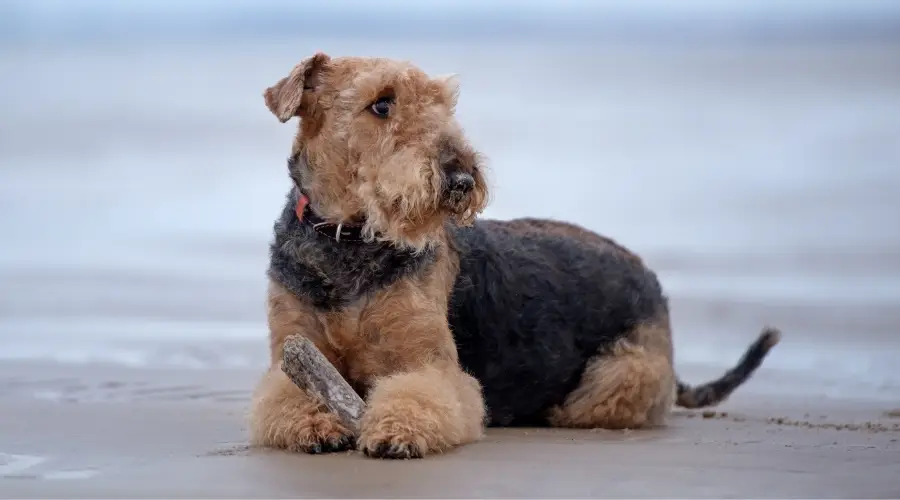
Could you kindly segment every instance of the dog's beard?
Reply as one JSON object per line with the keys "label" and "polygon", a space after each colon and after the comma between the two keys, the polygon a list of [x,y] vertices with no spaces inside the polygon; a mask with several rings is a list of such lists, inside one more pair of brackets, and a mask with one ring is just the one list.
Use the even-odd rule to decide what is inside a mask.
{"label": "dog's beard", "polygon": [[442,199],[441,207],[453,222],[458,225],[465,226],[471,225],[484,208],[486,201],[486,194],[482,185],[477,184],[472,190],[466,193],[450,191]]}
{"label": "dog's beard", "polygon": [[471,217],[470,213],[473,209],[471,201],[472,195],[468,194],[456,192],[451,192],[442,198],[441,207],[442,211],[446,214],[449,219],[458,224],[466,224]]}

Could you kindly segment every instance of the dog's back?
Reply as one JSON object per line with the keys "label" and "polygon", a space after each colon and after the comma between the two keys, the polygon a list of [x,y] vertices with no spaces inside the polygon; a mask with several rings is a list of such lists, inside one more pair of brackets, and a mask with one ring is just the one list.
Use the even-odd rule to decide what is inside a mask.
{"label": "dog's back", "polygon": [[655,275],[643,266],[640,259],[613,241],[571,224],[537,219],[521,219],[507,222],[483,220],[468,228],[455,228],[451,233],[459,258],[460,269],[450,301],[449,319],[463,367],[481,381],[492,424],[500,425],[532,425],[544,423],[547,409],[562,403],[563,397],[576,387],[588,360],[624,336],[639,324],[667,314],[666,300]]}

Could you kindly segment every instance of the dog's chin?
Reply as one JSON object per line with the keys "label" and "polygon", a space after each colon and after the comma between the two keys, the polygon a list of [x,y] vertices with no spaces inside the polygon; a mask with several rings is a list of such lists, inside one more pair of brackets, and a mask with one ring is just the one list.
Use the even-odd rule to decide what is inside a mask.
{"label": "dog's chin", "polygon": [[445,215],[445,218],[454,223],[461,226],[470,226],[480,211],[480,208],[473,205],[472,195],[467,193],[457,193],[451,192],[446,195],[442,201],[441,205],[441,209]]}
{"label": "dog's chin", "polygon": [[459,226],[468,226],[472,224],[474,217],[471,216],[466,206],[455,206],[453,207],[448,207],[444,212],[445,216],[445,220]]}
{"label": "dog's chin", "polygon": [[468,206],[470,196],[466,193],[458,191],[448,191],[442,198],[441,206],[445,210],[452,214],[460,214],[464,213]]}
{"label": "dog's chin", "polygon": [[373,241],[389,244],[399,249],[410,251],[416,253],[424,251],[437,245],[442,241],[442,232],[441,228],[436,228],[430,231],[403,232],[390,234],[385,232],[379,232],[373,236]]}
{"label": "dog's chin", "polygon": [[434,216],[412,220],[401,217],[377,220],[369,219],[364,227],[363,235],[367,240],[390,244],[398,248],[414,251],[422,251],[441,241],[443,236],[443,218],[436,212]]}
{"label": "dog's chin", "polygon": [[397,247],[417,251],[425,249],[442,241],[445,237],[444,233],[448,222],[461,226],[468,226],[472,224],[481,207],[476,204],[478,197],[471,192],[448,191],[430,203],[425,203],[414,210],[402,210],[395,203],[390,210],[385,210],[383,205],[379,205],[375,213],[370,213],[366,219],[364,235],[367,239],[391,244]]}

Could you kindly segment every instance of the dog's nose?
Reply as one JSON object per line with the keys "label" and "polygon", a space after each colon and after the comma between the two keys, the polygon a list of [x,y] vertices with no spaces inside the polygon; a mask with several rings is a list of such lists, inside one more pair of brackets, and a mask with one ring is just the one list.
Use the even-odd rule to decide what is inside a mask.
{"label": "dog's nose", "polygon": [[457,171],[451,173],[449,176],[449,184],[450,190],[467,194],[474,188],[475,181],[473,175],[463,172]]}

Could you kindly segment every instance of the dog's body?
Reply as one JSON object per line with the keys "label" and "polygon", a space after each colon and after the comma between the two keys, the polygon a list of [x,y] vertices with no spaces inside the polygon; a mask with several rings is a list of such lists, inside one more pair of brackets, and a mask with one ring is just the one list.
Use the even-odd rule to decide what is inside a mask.
{"label": "dog's body", "polygon": [[[468,147],[451,116],[456,94],[444,80],[433,80],[411,66],[383,60],[331,59],[318,55],[297,66],[293,74],[266,92],[267,105],[283,122],[295,115],[303,118],[288,168],[296,184],[276,225],[270,265],[269,318],[272,366],[258,389],[251,422],[254,443],[310,452],[344,449],[354,441],[370,456],[402,458],[417,457],[480,438],[483,425],[549,425],[573,427],[636,428],[661,425],[674,402],[687,407],[708,406],[724,399],[753,373],[777,339],[776,331],[765,332],[733,371],[709,385],[694,390],[678,381],[674,371],[668,305],[657,278],[638,257],[611,240],[571,224],[547,220],[473,221],[486,202],[486,189],[477,155]],[[314,397],[293,386],[279,368],[284,339],[296,333],[308,336],[369,404],[357,437]],[[359,79],[373,84],[371,89],[359,89]]]}

